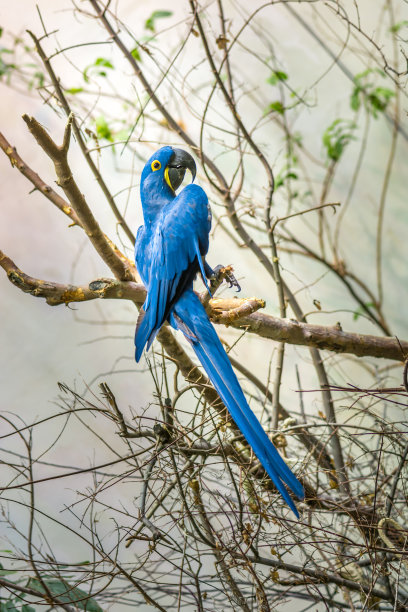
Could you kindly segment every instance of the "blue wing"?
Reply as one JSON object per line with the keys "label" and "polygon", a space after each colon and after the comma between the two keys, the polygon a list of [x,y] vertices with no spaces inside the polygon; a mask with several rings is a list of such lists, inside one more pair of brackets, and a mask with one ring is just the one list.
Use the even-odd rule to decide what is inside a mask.
{"label": "blue wing", "polygon": [[139,230],[136,245],[136,262],[138,269],[147,288],[147,297],[139,317],[135,335],[136,361],[139,361],[146,343],[148,349],[161,326],[168,317],[171,309],[177,300],[192,283],[199,269],[205,279],[202,257],[208,252],[208,237],[211,224],[211,216],[207,197],[203,189],[195,185],[187,185],[179,195],[165,205],[150,235],[146,229]]}

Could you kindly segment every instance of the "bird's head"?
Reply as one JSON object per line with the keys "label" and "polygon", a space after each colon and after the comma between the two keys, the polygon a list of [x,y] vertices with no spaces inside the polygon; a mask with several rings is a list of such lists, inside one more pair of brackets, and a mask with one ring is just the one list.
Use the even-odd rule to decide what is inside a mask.
{"label": "bird's head", "polygon": [[144,194],[151,193],[173,195],[178,188],[182,184],[187,168],[191,173],[193,182],[196,175],[196,165],[192,156],[184,150],[167,146],[161,148],[153,154],[147,162],[143,170],[141,177],[141,188]]}

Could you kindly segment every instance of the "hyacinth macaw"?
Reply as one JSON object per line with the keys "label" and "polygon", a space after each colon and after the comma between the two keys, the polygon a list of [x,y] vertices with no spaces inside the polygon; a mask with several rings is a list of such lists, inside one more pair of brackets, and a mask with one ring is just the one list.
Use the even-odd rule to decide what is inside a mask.
{"label": "hyacinth macaw", "polygon": [[228,409],[233,419],[283,498],[295,514],[299,516],[294,503],[284,485],[288,487],[299,499],[303,499],[304,493],[302,485],[288,467],[270,440],[248,404],[225,351],[198,297],[193,290],[193,281],[199,271],[206,286],[214,272],[205,260],[209,245],[209,233],[211,225],[211,214],[207,196],[202,188],[192,183],[186,186],[176,196],[176,190],[181,186],[187,168],[191,173],[193,183],[196,175],[196,165],[191,155],[180,149],[164,146],[154,153],[143,169],[140,186],[144,223],[138,230],[135,247],[135,258],[138,271],[147,290],[147,296],[138,320],[135,337],[136,361],[140,360],[144,347],[148,350],[162,324],[167,320],[173,328],[181,330],[195,352],[209,378]]}

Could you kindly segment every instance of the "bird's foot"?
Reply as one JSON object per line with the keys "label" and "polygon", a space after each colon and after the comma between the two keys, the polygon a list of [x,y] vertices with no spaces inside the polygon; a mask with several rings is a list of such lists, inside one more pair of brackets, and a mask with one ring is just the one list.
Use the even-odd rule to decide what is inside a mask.
{"label": "bird's foot", "polygon": [[236,287],[238,293],[241,289],[241,288],[233,273],[233,269],[231,265],[228,266],[218,265],[214,269],[212,275],[210,279],[211,284],[211,288],[218,288],[224,279],[229,283],[229,288]]}

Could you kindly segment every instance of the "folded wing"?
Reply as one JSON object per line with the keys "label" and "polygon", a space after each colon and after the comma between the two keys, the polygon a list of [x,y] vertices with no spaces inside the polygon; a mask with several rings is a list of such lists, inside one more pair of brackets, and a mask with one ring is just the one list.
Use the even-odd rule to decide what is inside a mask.
{"label": "folded wing", "polygon": [[[177,300],[192,283],[199,269],[205,279],[202,261],[208,250],[208,236],[211,224],[211,219],[207,195],[198,185],[188,185],[169,203],[165,205],[155,227],[149,246],[152,255],[148,272],[147,297],[139,316],[135,333],[136,361],[139,361],[145,346],[149,348],[162,324],[166,321],[172,308]],[[136,245],[136,262],[138,267],[143,268],[143,250]]]}

